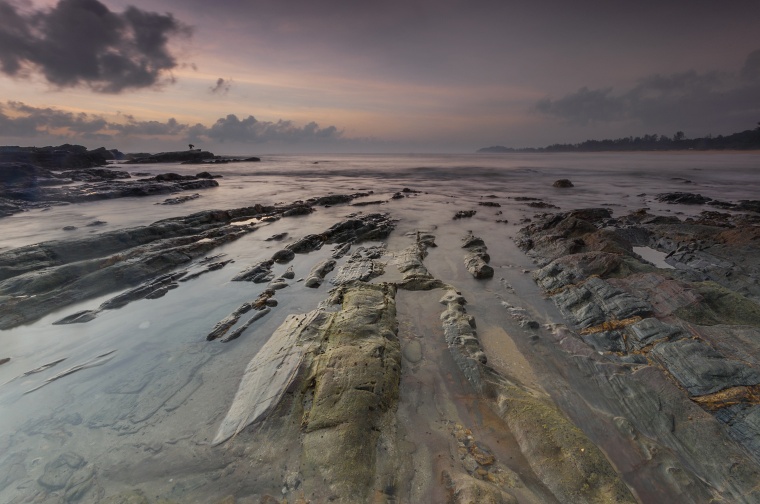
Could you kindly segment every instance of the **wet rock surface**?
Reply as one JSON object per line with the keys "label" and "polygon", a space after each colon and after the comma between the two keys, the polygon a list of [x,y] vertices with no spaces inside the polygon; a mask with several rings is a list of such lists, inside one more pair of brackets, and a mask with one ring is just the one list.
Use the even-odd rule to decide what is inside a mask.
{"label": "wet rock surface", "polygon": [[[58,323],[86,322],[95,317],[100,310],[119,307],[137,299],[154,299],[162,296],[178,285],[177,281],[187,274],[186,281],[206,272],[218,270],[228,263],[205,265],[204,261],[210,251],[256,230],[260,222],[279,218],[301,203],[292,205],[274,206],[257,205],[225,211],[205,211],[185,217],[162,220],[148,226],[112,231],[72,240],[45,242],[0,253],[0,295],[3,301],[0,311],[0,328],[5,329],[33,321],[50,312],[73,303],[126,288],[140,286],[106,302],[99,310],[75,314],[62,319]],[[318,249],[325,243],[348,243],[385,238],[393,228],[393,222],[384,214],[368,214],[345,220],[333,226],[320,235],[308,235],[273,255],[280,262],[291,260],[294,252],[305,253]],[[253,265],[234,276],[231,280],[265,283],[275,279],[271,269],[276,259],[269,259]]]}
{"label": "wet rock surface", "polygon": [[477,279],[481,279],[492,278],[494,274],[493,268],[488,265],[490,259],[485,242],[480,238],[469,234],[463,238],[463,243],[462,248],[466,249],[468,252],[464,260],[466,269]]}
{"label": "wet rock surface", "polygon": [[[26,368],[22,351],[3,352],[14,358],[3,366],[25,397],[42,401],[57,394],[86,395],[94,400],[45,412],[12,433],[0,433],[0,495],[12,495],[11,502],[211,503],[298,502],[555,502],[758,502],[760,403],[760,319],[757,305],[755,220],[732,209],[682,219],[640,211],[618,216],[608,209],[583,209],[544,215],[513,197],[500,200],[511,221],[529,223],[516,240],[539,265],[534,270],[505,235],[517,231],[515,226],[495,226],[491,219],[451,220],[451,210],[443,210],[435,222],[417,220],[418,209],[398,215],[353,213],[352,201],[371,193],[350,193],[277,205],[204,212],[114,232],[115,218],[98,237],[51,242],[0,252],[0,284],[2,321],[10,327],[68,306],[70,298],[103,298],[35,323],[35,328],[55,322],[65,345]],[[79,356],[75,341],[98,337],[110,318],[130,327],[114,345]],[[414,204],[427,211],[428,193],[408,191],[388,200],[385,209]],[[497,198],[493,194],[461,201],[466,205]],[[110,291],[91,290],[106,277]],[[496,279],[481,281],[484,265]],[[172,309],[183,316],[162,321]]]}
{"label": "wet rock surface", "polygon": [[[739,502],[756,502],[760,497],[752,481],[758,477],[757,397],[754,392],[760,380],[759,341],[736,336],[757,332],[760,326],[757,284],[760,254],[754,217],[703,212],[701,219],[652,216],[644,210],[613,218],[609,211],[601,208],[546,215],[521,230],[517,243],[542,266],[533,273],[536,281],[562,312],[570,327],[557,332],[558,343],[568,351],[587,356],[577,362],[598,384],[615,375],[615,382],[602,385],[612,402],[624,406],[627,428],[646,433],[652,442],[671,448],[681,467],[692,465],[690,498],[698,502],[711,491],[695,482],[695,477],[719,486],[721,494]],[[715,449],[732,459],[753,458],[740,473],[729,472],[711,463],[717,457]],[[659,252],[669,268],[657,268],[636,254],[633,247],[647,247]],[[669,203],[702,204],[708,201],[686,193],[672,193],[658,198]],[[705,458],[693,466],[696,453]],[[668,413],[662,412],[665,401],[669,401]],[[682,484],[665,480],[669,486]],[[694,439],[711,440],[697,444]]]}
{"label": "wet rock surface", "polygon": [[[0,216],[7,215],[52,204],[74,203],[126,197],[138,197],[218,187],[219,183],[212,179],[193,176],[181,176],[174,174],[161,174],[154,177],[133,180],[127,172],[103,168],[87,168],[63,171],[58,173],[34,165],[22,163],[0,163]],[[199,197],[197,195],[168,199],[163,204],[177,204]]]}

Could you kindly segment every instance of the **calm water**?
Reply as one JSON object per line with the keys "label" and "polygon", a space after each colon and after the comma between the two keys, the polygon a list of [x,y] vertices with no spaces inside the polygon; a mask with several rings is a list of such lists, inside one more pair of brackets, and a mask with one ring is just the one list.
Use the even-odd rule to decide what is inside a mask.
{"label": "calm water", "polygon": [[[561,322],[522,271],[533,267],[511,242],[522,220],[540,212],[513,198],[520,196],[538,198],[563,210],[604,205],[618,215],[647,206],[654,213],[699,214],[703,207],[678,207],[657,203],[653,197],[659,192],[688,191],[723,200],[756,199],[760,173],[760,154],[649,153],[645,154],[606,154],[394,156],[263,156],[261,162],[197,167],[175,165],[115,166],[133,172],[192,174],[204,170],[223,175],[218,188],[201,191],[198,199],[177,206],[157,206],[167,195],[60,206],[0,219],[1,250],[53,239],[63,239],[138,225],[211,208],[226,209],[256,204],[286,203],[332,193],[375,191],[368,199],[385,199],[405,187],[421,191],[418,195],[378,206],[321,208],[309,217],[281,219],[217,250],[236,262],[184,285],[159,299],[140,301],[103,313],[89,323],[54,327],[52,322],[72,313],[94,308],[114,294],[68,307],[33,324],[0,332],[0,358],[12,358],[0,368],[0,474],[0,502],[19,502],[36,495],[40,502],[58,502],[59,494],[46,494],[37,482],[46,464],[63,453],[76,452],[97,474],[97,483],[105,495],[135,487],[185,502],[205,502],[209,496],[224,496],[225,478],[209,478],[225,468],[233,454],[207,446],[232,400],[244,367],[288,314],[309,311],[326,297],[328,284],[317,290],[292,287],[278,294],[279,306],[236,341],[227,345],[205,342],[205,336],[214,324],[240,305],[255,298],[264,286],[229,281],[232,275],[269,256],[285,244],[264,241],[276,233],[287,232],[292,240],[325,229],[355,210],[390,212],[399,224],[387,242],[391,251],[408,246],[407,232],[423,229],[435,232],[441,251],[430,255],[428,267],[438,277],[459,286],[476,306],[483,287],[462,274],[459,239],[467,228],[485,238],[496,270],[543,323]],[[328,250],[297,257],[292,265],[300,279]],[[483,336],[486,349],[493,352],[495,363],[507,362],[505,343]],[[479,210],[474,218],[453,226],[451,216],[462,208]],[[481,334],[497,333],[498,318],[481,308],[486,324]],[[573,181],[574,189],[555,189],[551,184],[562,177]],[[487,196],[501,208],[477,206]],[[108,224],[94,229],[85,225],[97,219]],[[55,361],[62,361],[40,372],[28,373]],[[63,231],[62,227],[74,225],[76,231]]]}

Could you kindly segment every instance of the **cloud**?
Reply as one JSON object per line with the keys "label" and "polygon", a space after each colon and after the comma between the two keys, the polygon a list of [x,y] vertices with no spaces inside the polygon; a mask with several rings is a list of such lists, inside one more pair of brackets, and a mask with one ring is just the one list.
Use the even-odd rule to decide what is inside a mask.
{"label": "cloud", "polygon": [[226,95],[230,91],[232,84],[232,80],[230,79],[224,80],[226,79],[219,77],[216,82],[215,85],[209,88],[210,93],[215,94]]}
{"label": "cloud", "polygon": [[101,134],[108,127],[108,123],[104,118],[84,113],[72,113],[50,108],[38,108],[29,106],[19,102],[7,102],[6,106],[0,103],[0,135],[11,137],[35,137],[41,134],[56,134],[64,136],[78,136],[86,138],[92,135]]}
{"label": "cloud", "polygon": [[343,133],[334,126],[329,126],[321,129],[317,123],[311,122],[302,127],[296,126],[292,121],[280,120],[276,122],[260,121],[251,115],[241,121],[236,115],[231,114],[219,119],[202,133],[211,139],[221,142],[256,143],[263,143],[282,142],[287,143],[315,141],[337,139]]}
{"label": "cloud", "polygon": [[146,88],[173,81],[170,71],[178,65],[169,48],[169,41],[180,36],[189,36],[192,30],[168,14],[157,14],[129,6],[122,14],[113,12],[98,0],[61,0],[52,9],[24,12],[6,0],[0,0],[0,71],[12,77],[26,77],[39,71],[50,84],[62,88],[84,85],[98,92],[117,93],[130,89]]}
{"label": "cloud", "polygon": [[110,123],[108,128],[124,135],[139,136],[178,136],[187,132],[190,127],[186,124],[181,124],[173,118],[168,119],[164,124],[158,121],[139,121],[130,115],[126,115],[127,122],[123,123]]}
{"label": "cloud", "polygon": [[584,125],[627,121],[653,127],[683,127],[687,126],[712,127],[745,121],[748,127],[755,124],[757,115],[760,111],[760,50],[751,53],[739,73],[715,72],[700,73],[691,71],[667,75],[653,75],[640,80],[632,89],[621,93],[614,93],[612,88],[596,89],[582,88],[559,99],[546,98],[537,102],[533,108],[540,113],[557,118],[569,124]]}
{"label": "cloud", "polygon": [[301,127],[286,119],[275,122],[257,120],[251,115],[241,121],[235,114],[230,114],[209,126],[198,123],[194,125],[179,122],[174,117],[164,121],[142,121],[129,114],[121,114],[118,121],[109,121],[100,116],[84,113],[74,113],[51,108],[33,107],[20,102],[9,101],[4,104],[0,103],[0,137],[29,138],[48,136],[73,140],[99,139],[117,141],[126,137],[152,139],[162,137],[171,141],[197,143],[211,142],[253,144],[286,144],[324,142],[335,141],[343,134],[336,126],[321,127],[313,121]]}

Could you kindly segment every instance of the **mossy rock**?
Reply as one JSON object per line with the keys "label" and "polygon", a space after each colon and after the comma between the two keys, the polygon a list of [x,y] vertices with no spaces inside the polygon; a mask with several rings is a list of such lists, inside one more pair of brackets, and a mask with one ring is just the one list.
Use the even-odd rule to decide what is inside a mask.
{"label": "mossy rock", "polygon": [[561,502],[604,504],[609,503],[636,503],[635,499],[603,454],[578,427],[572,423],[548,400],[535,396],[525,389],[511,385],[504,385],[498,403],[505,419],[534,471],[544,483]]}
{"label": "mossy rock", "polygon": [[719,324],[760,326],[760,305],[753,301],[714,282],[709,281],[691,284],[702,298],[701,302],[682,307],[674,312],[677,316],[689,322],[700,325],[715,325]]}

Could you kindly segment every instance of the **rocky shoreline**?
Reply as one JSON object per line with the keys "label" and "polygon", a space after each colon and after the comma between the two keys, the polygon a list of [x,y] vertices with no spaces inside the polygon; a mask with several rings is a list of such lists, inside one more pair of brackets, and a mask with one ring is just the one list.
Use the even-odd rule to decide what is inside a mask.
{"label": "rocky shoreline", "polygon": [[[225,274],[226,284],[253,288],[251,295],[213,319],[189,351],[154,356],[149,373],[124,379],[104,376],[104,397],[120,408],[101,408],[59,422],[61,429],[125,436],[166,423],[204,382],[200,370],[226,349],[252,343],[250,335],[276,317],[278,328],[268,333],[244,370],[226,408],[211,419],[212,434],[200,440],[195,432],[149,448],[153,456],[141,463],[141,474],[164,474],[167,460],[184,463],[188,448],[198,460],[187,482],[230,479],[229,496],[208,502],[393,502],[508,503],[759,502],[760,470],[760,220],[751,201],[722,204],[723,213],[711,209],[687,219],[640,210],[616,216],[606,207],[530,215],[514,241],[536,264],[532,277],[566,322],[546,326],[494,263],[493,237],[482,232],[503,221],[501,202],[479,201],[477,218],[488,220],[486,229],[474,226],[475,209],[449,210],[443,219],[456,240],[439,248],[438,230],[424,226],[399,235],[393,208],[407,197],[427,194],[406,188],[381,201],[387,213],[353,212],[318,230],[294,224],[267,238],[273,250],[241,267],[223,249],[272,223],[300,222],[334,205],[352,212],[371,191],[334,194],[286,203],[207,211],[80,238],[45,242],[0,252],[0,329],[16,328],[77,303],[103,296],[98,306],[54,319],[54,325],[84,327],[132,303],[162,299],[213,275]],[[115,477],[74,451],[57,454],[37,470],[28,465],[16,438],[0,438],[7,450],[0,463],[15,470],[0,481],[0,492],[16,478],[37,489],[41,502],[59,497],[64,502],[150,503],[183,501],[154,498],[127,477],[115,492],[101,485],[101,478]],[[28,394],[78,371],[104,365],[118,354],[109,349],[43,380],[34,378],[63,360],[20,374]],[[497,361],[482,334],[497,330],[514,343],[508,364]],[[321,299],[316,308],[287,310],[282,302],[298,293]],[[87,184],[111,174],[80,170],[66,177]],[[199,177],[159,176],[155,183],[214,181]],[[512,368],[534,347],[528,371]],[[684,204],[684,196],[661,195],[661,201]],[[516,203],[536,203],[535,198],[515,197]],[[531,380],[532,369],[546,374]]]}
{"label": "rocky shoreline", "polygon": [[202,172],[195,176],[181,175],[174,173],[167,173],[135,179],[128,172],[103,168],[86,168],[56,172],[27,163],[9,162],[0,164],[0,217],[7,216],[37,208],[45,208],[50,206],[127,197],[140,197],[161,194],[169,194],[218,187],[219,183],[206,172]]}
{"label": "rocky shoreline", "polygon": [[[543,216],[521,230],[519,245],[543,266],[534,273],[535,279],[564,315],[569,326],[556,331],[557,344],[575,356],[580,372],[592,380],[607,399],[605,407],[620,414],[618,427],[634,437],[644,436],[650,446],[673,454],[680,467],[691,467],[691,476],[681,482],[665,481],[661,484],[678,485],[690,501],[701,502],[720,497],[737,502],[756,502],[760,445],[760,359],[760,291],[758,287],[760,216],[703,211],[700,217],[687,219],[650,215],[645,209],[614,219],[607,209],[597,208]],[[661,253],[670,268],[657,268],[634,252],[634,247],[648,247]]]}

